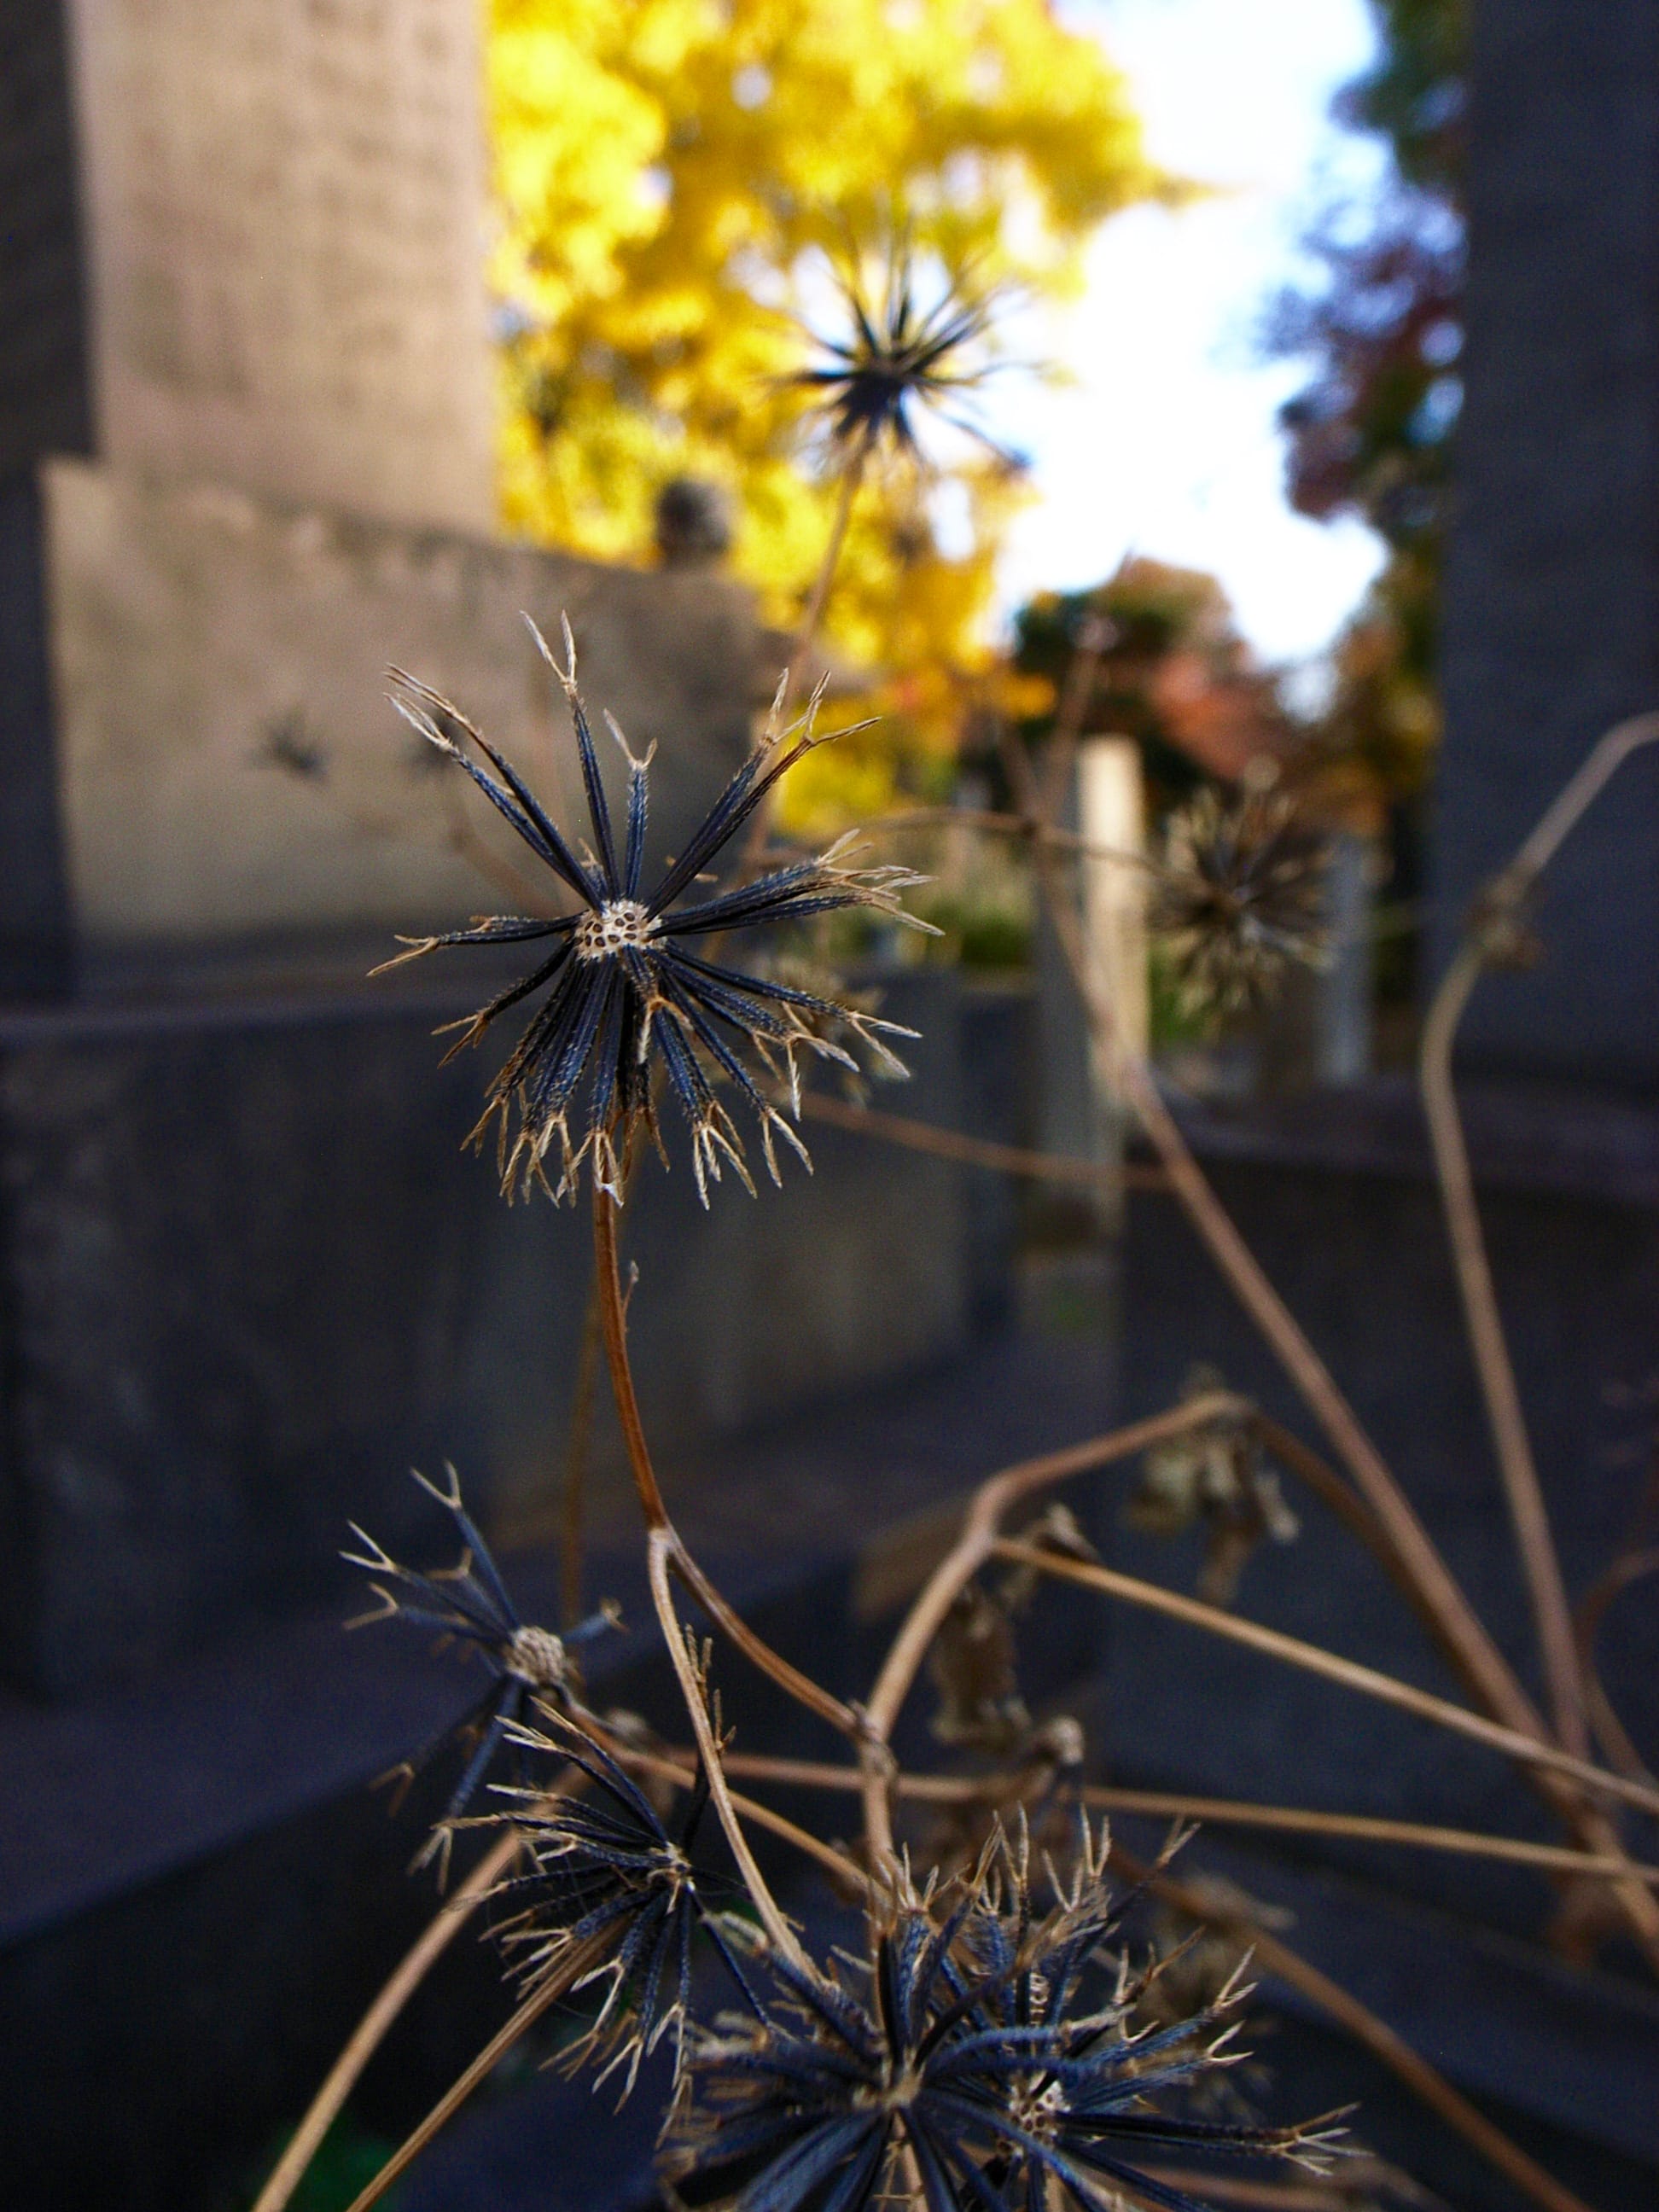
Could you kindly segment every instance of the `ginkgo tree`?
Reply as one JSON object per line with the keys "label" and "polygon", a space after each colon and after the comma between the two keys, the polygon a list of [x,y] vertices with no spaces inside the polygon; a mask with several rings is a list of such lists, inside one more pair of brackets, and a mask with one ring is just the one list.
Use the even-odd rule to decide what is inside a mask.
{"label": "ginkgo tree", "polygon": [[[811,356],[811,330],[835,324],[834,272],[856,271],[901,228],[942,279],[966,270],[981,289],[1012,283],[1028,297],[1062,295],[1077,283],[1083,242],[1116,209],[1170,187],[1146,158],[1123,81],[1096,39],[1063,27],[1045,0],[494,0],[489,54],[498,229],[491,269],[502,327],[502,500],[509,528],[609,561],[650,558],[652,505],[665,482],[688,474],[721,485],[732,504],[734,571],[757,588],[768,618],[784,627],[799,621],[833,524],[837,485],[793,377]],[[951,727],[960,684],[988,665],[981,629],[1000,531],[1020,496],[1019,471],[1005,453],[959,439],[926,471],[902,459],[863,474],[826,631],[848,665],[880,672],[902,730],[927,744]]]}

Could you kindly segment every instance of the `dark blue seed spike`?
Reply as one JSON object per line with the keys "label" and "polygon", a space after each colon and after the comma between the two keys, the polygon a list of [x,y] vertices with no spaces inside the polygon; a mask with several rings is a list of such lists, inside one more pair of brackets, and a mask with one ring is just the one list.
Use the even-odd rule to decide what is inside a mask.
{"label": "dark blue seed spike", "polygon": [[647,910],[653,917],[660,914],[700,872],[745,817],[738,811],[745,805],[762,773],[766,754],[757,749],[744,760],[647,901]]}
{"label": "dark blue seed spike", "polygon": [[700,1123],[712,1095],[672,1019],[657,1021],[655,1032],[672,1085],[683,1110],[694,1127]]}
{"label": "dark blue seed spike", "polygon": [[805,920],[815,915],[868,905],[870,902],[857,889],[839,887],[777,895],[768,900],[741,899],[734,894],[731,913],[717,917],[698,910],[694,918],[683,921],[669,917],[667,933],[678,935],[698,934],[716,929],[739,929],[753,926]]}
{"label": "dark blue seed spike", "polygon": [[697,1006],[691,994],[680,984],[665,963],[661,979],[665,995],[682,1015],[696,1036],[736,1086],[740,1089],[764,1119],[768,1104],[746,1069]]}
{"label": "dark blue seed spike", "polygon": [[[503,1640],[503,1623],[497,1611],[470,1577],[451,1577],[441,1583],[399,1565],[376,1571],[388,1575],[416,1591],[438,1619],[447,1622],[455,1632],[472,1634],[483,1643],[499,1643]],[[414,1619],[414,1610],[399,1605],[405,1617]],[[508,1622],[505,1632],[509,1637],[517,1623]]]}
{"label": "dark blue seed spike", "polygon": [[581,979],[581,969],[571,966],[556,979],[551,994],[527,1025],[511,1054],[492,1081],[489,1095],[492,1100],[503,1100],[521,1086],[541,1058],[550,1040],[560,1031]]}
{"label": "dark blue seed spike", "polygon": [[614,899],[621,890],[610,811],[600,774],[596,750],[583,704],[573,682],[567,679],[565,688],[578,744],[587,805],[597,849],[604,872],[607,896]]}
{"label": "dark blue seed spike", "polygon": [[758,1034],[781,1043],[795,1033],[788,1022],[757,1000],[746,997],[733,987],[712,980],[710,972],[677,950],[656,956],[659,970],[672,973],[679,987],[740,1034],[750,1037]]}
{"label": "dark blue seed spike", "polygon": [[924,2197],[929,2212],[963,2212],[964,2202],[956,2189],[928,2130],[913,2110],[907,2127],[908,2141],[922,2181]]}
{"label": "dark blue seed spike", "polygon": [[885,2127],[873,2134],[866,2148],[855,2157],[823,2203],[823,2212],[863,2212],[863,2208],[873,2204],[872,2194],[888,2150],[889,2131]]}
{"label": "dark blue seed spike", "polygon": [[580,1013],[553,1065],[550,1082],[538,1084],[537,1098],[539,1110],[562,1110],[577,1088],[592,1054],[594,1042],[617,983],[616,970],[606,963],[594,976]]}
{"label": "dark blue seed spike", "polygon": [[624,866],[623,895],[631,899],[639,898],[642,877],[648,809],[648,778],[647,763],[629,760],[627,839]]}
{"label": "dark blue seed spike", "polygon": [[795,988],[778,983],[763,975],[733,970],[698,959],[695,955],[676,949],[673,957],[686,969],[701,979],[731,990],[832,1017],[844,1014],[847,1009],[833,1001]]}
{"label": "dark blue seed spike", "polygon": [[[1212,2212],[1201,2201],[1125,2162],[1097,2154],[1088,2157],[1087,2166],[1092,2172],[1101,2173],[1129,2191],[1132,2196],[1164,2209],[1162,2212]],[[1089,2173],[1080,2171],[1071,2161],[1038,2147],[1031,2154],[1058,2176],[1086,2203],[1097,2199],[1097,2191],[1091,2189]]]}
{"label": "dark blue seed spike", "polygon": [[764,2009],[731,1946],[712,1915],[703,1910],[700,1902],[698,1907],[700,1924],[750,2011],[757,2021],[764,2019]]}
{"label": "dark blue seed spike", "polygon": [[590,1127],[597,1133],[606,1126],[618,1087],[620,1053],[625,1048],[629,1003],[633,988],[626,976],[617,973],[596,1048],[594,1083],[589,1106]]}
{"label": "dark blue seed spike", "polygon": [[584,972],[579,971],[566,1000],[557,1029],[544,1040],[537,1055],[537,1066],[532,1078],[526,1078],[526,1115],[539,1124],[562,1108],[564,1102],[560,1079],[574,1037],[583,1026],[599,996],[602,976],[596,965],[588,965]]}
{"label": "dark blue seed spike", "polygon": [[468,928],[443,933],[419,939],[400,939],[400,942],[419,945],[423,949],[440,949],[461,945],[525,941],[573,930],[579,917],[574,915],[544,919],[508,916],[491,917]]}
{"label": "dark blue seed spike", "polygon": [[484,1595],[498,1608],[501,1624],[509,1637],[521,1626],[519,1616],[481,1533],[457,1497],[444,1500],[471,1557],[473,1579],[481,1585]]}
{"label": "dark blue seed spike", "polygon": [[[599,904],[600,890],[586,868],[579,861],[526,781],[504,755],[470,724],[465,726],[467,733],[491,762],[545,845],[544,859],[590,906]],[[471,770],[464,756],[458,756]]]}
{"label": "dark blue seed spike", "polygon": [[768,872],[751,883],[729,890],[716,897],[678,908],[663,918],[662,934],[670,934],[705,917],[717,924],[728,910],[752,898],[784,894],[815,882],[822,872],[815,858]]}
{"label": "dark blue seed spike", "polygon": [[886,2130],[887,2120],[878,2112],[826,2119],[810,2130],[751,2182],[741,2198],[745,2212],[797,2212],[844,2160],[854,2154],[873,2130]]}
{"label": "dark blue seed spike", "polygon": [[811,747],[812,740],[804,734],[785,748],[756,750],[742,766],[647,903],[653,917],[661,913],[738,832],[783,774]]}
{"label": "dark blue seed spike", "polygon": [[523,1686],[511,1678],[505,1684],[488,1723],[446,1808],[444,1818],[447,1821],[459,1818],[475,1793],[503,1737],[509,1723],[517,1720],[522,1705]]}
{"label": "dark blue seed spike", "polygon": [[441,1065],[446,1066],[460,1053],[480,1042],[484,1030],[505,1012],[552,981],[570,955],[571,948],[568,941],[523,980],[504,990],[463,1023],[444,1025],[461,1028],[464,1033],[445,1055]]}

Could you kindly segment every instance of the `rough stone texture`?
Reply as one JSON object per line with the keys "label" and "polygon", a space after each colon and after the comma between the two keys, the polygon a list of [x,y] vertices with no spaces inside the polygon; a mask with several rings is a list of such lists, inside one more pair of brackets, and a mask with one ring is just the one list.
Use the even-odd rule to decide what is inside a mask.
{"label": "rough stone texture", "polygon": [[[1276,1110],[1188,1113],[1188,1129],[1226,1206],[1398,1477],[1479,1613],[1535,1694],[1540,1695],[1528,1602],[1457,1309],[1455,1281],[1410,1089],[1381,1083]],[[1594,1121],[1581,1100],[1575,1126],[1557,1094],[1471,1086],[1465,1103],[1496,1280],[1569,1590],[1581,1595],[1626,1539],[1650,1449],[1650,1382],[1659,1368],[1659,1131],[1653,1116],[1611,1103]],[[1266,1659],[1136,1613],[1115,1623],[1109,1674],[1109,1744],[1120,1772],[1182,1787],[1548,1838],[1559,1832],[1530,1791],[1495,1756]],[[1133,1194],[1128,1210],[1121,1355],[1126,1418],[1167,1405],[1194,1361],[1208,1362],[1318,1447],[1319,1433],[1168,1196]],[[1304,1528],[1295,1545],[1264,1547],[1245,1571],[1239,1603],[1250,1616],[1453,1697],[1463,1695],[1382,1572],[1316,1502],[1286,1482]],[[1529,1871],[1322,1840],[1319,1853],[1407,1893],[1531,1937],[1551,1910],[1550,1887]],[[1659,1618],[1634,1592],[1606,1622],[1600,1653],[1610,1696],[1640,1742],[1659,1735]],[[1123,1529],[1115,1550],[1125,1567],[1189,1588],[1197,1568],[1196,1540],[1170,1546]]]}
{"label": "rough stone texture", "polygon": [[400,521],[485,532],[495,520],[492,381],[483,270],[485,216],[478,15],[465,0],[70,0],[76,96],[87,216],[100,445],[104,458],[171,477],[200,477]]}
{"label": "rough stone texture", "polygon": [[[1659,508],[1659,12],[1650,0],[1516,0],[1474,9],[1466,403],[1458,435],[1459,507],[1448,569],[1443,674],[1448,725],[1437,791],[1435,932],[1439,958],[1448,957],[1470,896],[1513,851],[1603,728],[1621,716],[1659,704],[1659,574],[1654,525]],[[1652,1082],[1659,1064],[1659,756],[1632,761],[1552,866],[1541,915],[1550,955],[1536,973],[1484,983],[1462,1030],[1469,1058],[1496,1066]]]}
{"label": "rough stone texture", "polygon": [[[456,1157],[477,1113],[483,1069],[472,1059],[441,1071],[430,1030],[476,997],[364,1002],[362,997],[14,1017],[0,1027],[0,1311],[4,1323],[0,1477],[6,1661],[14,1679],[45,1694],[71,1694],[316,1600],[348,1512],[403,1540],[419,1510],[405,1468],[455,1459],[479,1504],[504,1523],[547,1512],[560,1468],[591,1261],[581,1211],[502,1203],[489,1163]],[[646,1412],[683,1461],[718,1432],[849,1385],[915,1368],[959,1346],[969,1322],[969,1238],[961,1170],[830,1130],[806,1129],[817,1170],[755,1201],[728,1180],[703,1212],[670,1115],[671,1173],[648,1159],[629,1209],[624,1244],[642,1271],[634,1331]],[[922,1032],[906,1104],[949,1127],[962,1099],[953,978],[939,973],[892,978],[885,1003]],[[603,1431],[598,1514],[621,1474]]]}
{"label": "rough stone texture", "polygon": [[[494,881],[454,848],[458,826],[495,871],[529,857],[477,795],[394,714],[385,696],[389,661],[435,684],[509,752],[568,822],[579,820],[580,780],[566,707],[520,617],[529,611],[557,642],[560,611],[570,614],[591,711],[610,708],[637,750],[660,744],[653,779],[653,851],[672,851],[748,744],[755,630],[747,594],[718,578],[626,572],[532,550],[266,505],[220,486],[161,487],[120,471],[65,461],[46,470],[47,556],[60,785],[76,928],[89,951],[159,940],[205,941],[380,926],[404,930],[523,906],[511,877]],[[607,772],[623,789],[622,757],[600,729]]]}
{"label": "rough stone texture", "polygon": [[35,483],[28,473],[0,483],[0,1000],[50,998],[66,987],[70,966],[70,921],[58,812],[49,684],[47,619],[41,585],[41,515]]}
{"label": "rough stone texture", "polygon": [[76,150],[63,0],[0,0],[0,327],[7,335],[0,353],[0,484],[28,468],[46,451],[86,451],[90,437],[90,391],[77,201]]}

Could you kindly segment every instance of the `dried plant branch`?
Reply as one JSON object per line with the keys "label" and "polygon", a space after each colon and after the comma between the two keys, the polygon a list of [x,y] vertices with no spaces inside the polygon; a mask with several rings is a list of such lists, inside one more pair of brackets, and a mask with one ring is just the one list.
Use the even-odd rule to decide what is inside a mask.
{"label": "dried plant branch", "polygon": [[1160,1169],[1139,1164],[1103,1163],[1013,1146],[966,1136],[914,1119],[850,1103],[826,1093],[807,1091],[801,1097],[802,1115],[835,1127],[969,1165],[1041,1181],[1094,1188],[1166,1188],[1168,1181]]}
{"label": "dried plant branch", "polygon": [[1543,2212],[1589,2212],[1589,2208],[1529,2157],[1379,2017],[1250,1916],[1202,1884],[1184,1882],[1152,1869],[1115,1843],[1110,1857],[1128,1879],[1141,1882],[1193,1919],[1234,1935],[1250,1947],[1257,1966],[1300,1991],[1374,2055],[1425,2104],[1439,2115]]}
{"label": "dried plant branch", "polygon": [[690,1641],[690,1633],[678,1618],[668,1573],[677,1545],[671,1528],[653,1528],[648,1540],[648,1566],[653,1604],[693,1729],[714,1807],[741,1877],[772,1942],[782,1956],[803,1973],[811,1970],[752,1854],[734,1805],[722,1763],[723,1748],[709,1716],[704,1685]]}
{"label": "dried plant branch", "polygon": [[872,1866],[878,1869],[891,1856],[893,1846],[890,1797],[895,1771],[888,1747],[894,1727],[931,1646],[957,1595],[991,1555],[1003,1512],[1032,1492],[1131,1455],[1218,1417],[1249,1413],[1247,1401],[1218,1391],[1194,1399],[1175,1409],[1070,1448],[1010,1467],[981,1484],[970,1501],[957,1540],[918,1595],[890,1648],[866,1709],[861,1760],[866,1843]]}
{"label": "dried plant branch", "polygon": [[1589,1750],[1583,1687],[1568,1600],[1495,1292],[1454,1085],[1451,1054],[1463,1012],[1499,939],[1509,933],[1539,876],[1593,800],[1632,752],[1659,738],[1659,714],[1646,714],[1620,722],[1602,736],[1512,859],[1487,887],[1466,938],[1437,988],[1425,1021],[1419,1055],[1419,1081],[1468,1333],[1533,1610],[1552,1713],[1562,1742],[1583,1756]]}
{"label": "dried plant branch", "polygon": [[422,1935],[384,1984],[338,2056],[254,2203],[252,2212],[283,2212],[368,2062],[418,1986],[469,1917],[505,1874],[520,1846],[515,1832],[501,1838],[436,1911]]}
{"label": "dried plant branch", "polygon": [[[1572,1848],[1429,1824],[1288,1806],[1092,1784],[1078,1785],[1077,1798],[1093,1810],[1370,1842],[1526,1866],[1568,1875],[1603,1875],[1629,1871],[1652,1887],[1659,1887],[1659,1867],[1577,1851]],[[1012,1805],[1031,1788],[1034,1770],[1029,1768],[981,1776],[922,1775],[901,1771],[893,1777],[892,1791],[899,1799],[923,1803]],[[725,1761],[730,1775],[783,1785],[856,1793],[864,1787],[861,1772],[852,1765],[729,1753]],[[629,1751],[623,1760],[653,1772],[662,1763]],[[691,1753],[684,1753],[674,1771],[689,1777]],[[1044,1767],[1040,1786],[1048,1789],[1051,1770]]]}
{"label": "dried plant branch", "polygon": [[500,2061],[547,2009],[606,1954],[606,1940],[603,1934],[572,1948],[548,1973],[493,2039],[487,2044],[351,2204],[348,2212],[368,2212],[384,2196]]}
{"label": "dried plant branch", "polygon": [[[1438,1624],[1437,1639],[1474,1699],[1507,1729],[1541,1743],[1548,1737],[1545,1723],[1446,1565],[1410,1502],[1204,1176],[1144,1060],[1124,1045],[1111,1011],[1090,972],[1075,906],[1056,879],[1054,856],[1040,845],[1036,848],[1042,895],[1093,1039],[1111,1079],[1145,1130],[1191,1224],[1244,1310],[1290,1377],[1373,1513],[1397,1565]],[[1528,1767],[1585,1848],[1613,1856],[1622,1850],[1618,1832],[1601,1810],[1565,1787],[1564,1772],[1554,1761],[1538,1759]],[[1638,1883],[1620,1881],[1613,1885],[1626,1917],[1655,1971],[1659,1972],[1659,1902]],[[1031,773],[1022,748],[1011,738],[1006,747],[1012,778],[1024,805],[1036,807]]]}
{"label": "dried plant branch", "polygon": [[663,1534],[675,1573],[721,1630],[752,1662],[799,1702],[850,1739],[861,1740],[865,1726],[858,1711],[825,1691],[771,1649],[739,1617],[703,1572],[672,1526],[663,1501],[641,1419],[627,1347],[626,1316],[617,1264],[615,1200],[608,1191],[596,1185],[593,1200],[596,1271],[606,1354],[629,1464],[649,1535]]}
{"label": "dried plant branch", "polygon": [[1158,872],[1158,863],[1144,853],[1095,842],[1085,835],[1020,813],[942,805],[908,809],[879,817],[867,825],[866,835],[873,836],[934,828],[966,827],[1030,843],[1038,843],[1094,862],[1124,866],[1153,876]]}
{"label": "dried plant branch", "polygon": [[1607,1697],[1595,1662],[1595,1643],[1606,1609],[1622,1591],[1638,1580],[1659,1572],[1659,1547],[1624,1553],[1587,1592],[1576,1615],[1575,1632],[1583,1676],[1589,1715],[1607,1759],[1620,1771],[1633,1778],[1655,1782],[1654,1772],[1628,1735]]}
{"label": "dried plant branch", "polygon": [[1562,1750],[1553,1743],[1510,1728],[1373,1668],[1210,1605],[1120,1571],[1015,1541],[998,1538],[990,1546],[990,1556],[1015,1563],[1144,1607],[1251,1649],[1434,1723],[1504,1754],[1522,1765],[1546,1769],[1585,1788],[1659,1814],[1659,1788],[1613,1773]]}

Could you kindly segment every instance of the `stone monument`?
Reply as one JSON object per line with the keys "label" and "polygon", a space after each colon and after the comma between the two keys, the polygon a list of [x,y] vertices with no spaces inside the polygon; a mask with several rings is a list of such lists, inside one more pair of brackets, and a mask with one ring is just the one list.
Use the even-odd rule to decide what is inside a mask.
{"label": "stone monument", "polygon": [[[1458,492],[1444,609],[1443,682],[1447,728],[1435,797],[1435,967],[1449,957],[1471,896],[1516,848],[1607,726],[1659,703],[1659,16],[1650,0],[1513,0],[1474,9],[1468,167],[1470,248],[1463,414],[1457,436]],[[1651,1085],[1659,1079],[1659,756],[1637,756],[1563,848],[1547,877],[1539,917],[1547,956],[1532,974],[1483,980],[1461,1032],[1468,1061],[1492,1070]]]}
{"label": "stone monument", "polygon": [[3,564],[0,950],[10,992],[60,990],[73,961],[84,983],[126,979],[139,967],[349,940],[392,927],[463,918],[510,881],[507,849],[487,826],[464,830],[384,702],[384,664],[398,661],[441,687],[554,787],[575,787],[568,728],[519,611],[553,629],[568,609],[583,642],[586,677],[638,743],[665,742],[653,797],[670,837],[744,744],[755,630],[744,595],[714,573],[633,575],[494,541],[493,376],[482,266],[486,222],[477,19],[465,0],[4,0],[9,125],[0,137],[14,234],[0,276],[0,313],[22,337],[0,372],[0,564]]}

